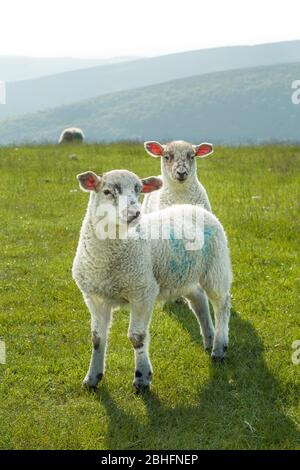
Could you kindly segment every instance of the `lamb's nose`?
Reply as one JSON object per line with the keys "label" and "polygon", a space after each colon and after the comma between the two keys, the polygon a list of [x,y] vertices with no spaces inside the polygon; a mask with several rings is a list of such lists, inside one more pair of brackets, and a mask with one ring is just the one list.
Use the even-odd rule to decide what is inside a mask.
{"label": "lamb's nose", "polygon": [[179,180],[184,180],[186,178],[187,174],[187,172],[185,171],[177,171],[177,176]]}

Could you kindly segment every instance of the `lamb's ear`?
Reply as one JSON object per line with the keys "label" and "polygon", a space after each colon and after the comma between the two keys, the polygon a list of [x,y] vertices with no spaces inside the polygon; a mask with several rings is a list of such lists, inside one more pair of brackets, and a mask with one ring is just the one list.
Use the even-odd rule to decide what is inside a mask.
{"label": "lamb's ear", "polygon": [[146,151],[150,156],[155,157],[159,157],[163,156],[164,150],[164,148],[159,142],[155,141],[146,141],[148,142],[144,142],[144,147]]}
{"label": "lamb's ear", "polygon": [[84,191],[93,191],[97,192],[99,190],[101,181],[101,177],[95,174],[95,173],[90,171],[76,175],[79,182],[80,188]]}
{"label": "lamb's ear", "polygon": [[213,150],[213,145],[210,143],[202,143],[198,145],[195,145],[194,147],[195,153],[197,157],[203,158],[213,153],[214,149]]}
{"label": "lamb's ear", "polygon": [[162,187],[163,183],[160,177],[149,177],[142,180],[143,187],[142,188],[142,193],[149,193],[156,190],[160,189]]}

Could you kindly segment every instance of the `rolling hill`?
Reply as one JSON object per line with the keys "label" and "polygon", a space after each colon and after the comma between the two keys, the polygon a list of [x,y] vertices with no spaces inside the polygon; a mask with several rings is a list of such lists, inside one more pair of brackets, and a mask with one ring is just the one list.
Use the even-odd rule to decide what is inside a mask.
{"label": "rolling hill", "polygon": [[89,141],[112,141],[126,139],[156,139],[160,140],[185,139],[196,143],[202,140],[210,140],[216,143],[230,144],[257,143],[272,141],[300,141],[300,106],[292,104],[291,97],[292,93],[291,84],[300,74],[300,62],[294,64],[252,68],[232,71],[221,72],[172,81],[167,83],[107,95],[46,111],[39,112],[0,122],[0,144],[27,142],[56,142],[62,127],[73,125],[82,127]]}
{"label": "rolling hill", "polygon": [[20,81],[7,84],[7,104],[0,107],[0,119],[26,113],[73,103],[96,96],[170,81],[183,78],[221,71],[286,63],[300,62],[300,41],[288,42],[250,46],[239,46],[200,50],[110,65],[94,67],[40,78],[40,79]]}
{"label": "rolling hill", "polygon": [[68,57],[64,58],[53,58],[18,56],[0,56],[0,80],[7,81],[17,81],[33,79],[49,75],[62,73],[79,69],[113,64],[127,61],[131,61],[135,59],[134,57],[119,57],[108,59],[88,59],[72,58]]}

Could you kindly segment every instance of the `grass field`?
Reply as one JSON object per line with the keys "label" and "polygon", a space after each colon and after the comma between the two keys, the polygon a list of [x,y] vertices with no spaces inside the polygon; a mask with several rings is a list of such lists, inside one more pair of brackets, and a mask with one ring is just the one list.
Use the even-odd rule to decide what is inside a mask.
{"label": "grass field", "polygon": [[90,356],[89,314],[71,277],[71,267],[88,196],[77,189],[76,173],[90,169],[99,172],[115,168],[127,168],[143,176],[159,173],[159,162],[146,156],[141,145],[114,144],[110,146],[0,148],[1,267],[0,272],[0,339],[5,340],[7,351],[7,364],[0,366],[0,449],[11,449],[300,449],[300,366],[292,363],[292,342],[300,338],[299,293],[300,272],[299,255],[299,221],[300,147],[217,148],[215,154],[198,165],[200,178],[207,189],[215,212],[225,226],[230,242],[234,274],[232,293],[232,316],[228,357],[224,364],[214,365],[203,349],[196,321],[185,305],[168,304],[155,309],[151,329],[151,355],[154,371],[152,393],[137,397],[132,391],[133,353],[127,337],[128,313],[122,310],[116,312],[109,343],[106,375],[97,392],[90,394],[80,388]]}

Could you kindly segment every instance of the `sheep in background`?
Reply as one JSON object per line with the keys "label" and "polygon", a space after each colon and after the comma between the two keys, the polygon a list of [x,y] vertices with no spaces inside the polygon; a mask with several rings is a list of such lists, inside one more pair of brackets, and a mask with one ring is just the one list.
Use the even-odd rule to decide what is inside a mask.
{"label": "sheep in background", "polygon": [[64,130],[63,130],[61,134],[58,142],[59,144],[74,143],[78,144],[79,143],[83,143],[85,137],[83,131],[79,128],[68,128]]}
{"label": "sheep in background", "polygon": [[[157,299],[165,300],[185,296],[192,306],[197,305],[198,285],[200,284],[212,302],[215,311],[216,325],[212,355],[213,359],[223,359],[228,345],[228,329],[230,313],[230,301],[231,269],[229,252],[225,233],[220,223],[214,215],[202,208],[190,205],[178,205],[153,213],[140,215],[139,196],[141,192],[151,192],[160,188],[162,183],[160,179],[153,177],[142,181],[134,174],[125,170],[114,170],[99,176],[92,172],[87,172],[77,176],[82,190],[90,192],[88,207],[81,229],[79,242],[72,270],[74,280],[81,291],[86,304],[91,313],[92,353],[89,369],[83,383],[88,388],[94,388],[103,376],[105,364],[105,354],[108,330],[111,320],[112,310],[122,305],[130,305],[131,315],[128,336],[133,346],[135,354],[135,373],[134,384],[137,390],[149,386],[152,376],[152,368],[148,353],[149,343],[149,327],[153,308]],[[195,233],[195,237],[202,236],[202,244],[192,248],[186,234]],[[110,224],[108,232],[103,229],[103,215],[108,211]],[[167,230],[167,237],[154,237],[148,232],[158,227],[160,235]],[[125,227],[129,230],[126,238],[118,236]],[[184,214],[185,229],[182,235],[183,222],[182,214]],[[210,334],[206,330],[203,322],[203,335]],[[197,220],[203,223],[198,231]],[[116,217],[110,218],[114,212]]]}
{"label": "sheep in background", "polygon": [[[211,207],[206,190],[198,180],[196,159],[205,157],[213,153],[213,145],[209,143],[203,143],[199,145],[193,145],[184,141],[176,141],[163,145],[156,141],[149,141],[144,143],[144,147],[147,153],[153,157],[161,159],[161,177],[163,184],[160,190],[145,196],[142,207],[142,213],[149,213],[176,204],[189,204],[198,205],[205,208],[206,210],[211,211]],[[200,327],[202,333],[205,349],[209,351],[212,347],[214,335],[214,328],[209,309],[209,305],[207,297],[199,286],[197,296],[193,304],[192,308]]]}

